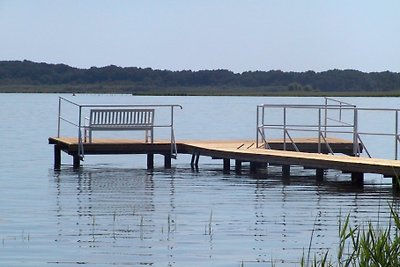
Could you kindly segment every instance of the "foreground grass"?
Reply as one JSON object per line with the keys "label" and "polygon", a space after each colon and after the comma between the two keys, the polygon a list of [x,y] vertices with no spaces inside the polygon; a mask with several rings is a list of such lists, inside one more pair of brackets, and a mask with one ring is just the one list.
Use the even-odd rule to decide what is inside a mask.
{"label": "foreground grass", "polygon": [[349,266],[366,267],[385,267],[400,266],[400,221],[398,213],[390,205],[391,215],[387,228],[374,227],[371,222],[365,225],[358,227],[352,227],[349,222],[349,214],[344,220],[339,222],[339,242],[337,256],[334,261],[327,250],[322,256],[313,255],[311,259],[309,252],[307,256],[303,255],[301,262],[301,267],[318,267]]}

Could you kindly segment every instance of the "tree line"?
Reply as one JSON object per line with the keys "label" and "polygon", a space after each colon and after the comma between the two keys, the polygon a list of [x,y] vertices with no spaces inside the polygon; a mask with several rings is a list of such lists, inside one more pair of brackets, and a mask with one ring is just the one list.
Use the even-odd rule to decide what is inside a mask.
{"label": "tree line", "polygon": [[400,73],[386,71],[365,73],[357,70],[340,70],[336,69],[320,72],[309,71],[303,72],[285,72],[280,70],[260,71],[249,71],[238,73],[222,69],[193,71],[189,70],[175,71],[133,67],[120,67],[112,65],[104,67],[92,67],[88,69],[81,69],[62,64],[56,64],[38,63],[25,60],[23,61],[0,61],[0,86],[5,89],[7,86],[26,85],[38,86],[43,85],[68,85],[72,86],[94,84],[98,85],[125,84],[125,92],[134,92],[138,87],[142,90],[151,89],[198,87],[233,88],[239,88],[244,91],[248,88],[261,88],[274,90],[301,91],[340,92],[378,91],[391,91],[400,90]]}

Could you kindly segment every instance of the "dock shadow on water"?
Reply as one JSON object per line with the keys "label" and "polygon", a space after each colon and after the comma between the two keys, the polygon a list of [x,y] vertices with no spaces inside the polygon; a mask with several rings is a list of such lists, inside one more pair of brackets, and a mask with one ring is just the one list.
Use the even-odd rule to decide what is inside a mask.
{"label": "dock shadow on water", "polygon": [[283,179],[278,169],[270,168],[269,172],[252,175],[245,172],[240,175],[223,175],[216,165],[209,164],[197,171],[184,167],[170,170],[158,169],[151,171],[140,169],[86,167],[77,172],[65,167],[61,172],[50,171],[50,200],[50,217],[54,225],[49,230],[49,242],[54,251],[48,261],[48,265],[65,266],[83,264],[87,266],[109,266],[116,265],[139,266],[191,266],[195,263],[200,266],[294,266],[299,264],[303,251],[308,249],[312,232],[312,251],[318,254],[328,249],[333,250],[337,245],[338,219],[341,214],[351,213],[351,221],[354,226],[366,221],[383,221],[390,216],[387,203],[394,201],[390,185],[368,184],[362,188],[351,186],[343,175],[332,171],[327,173],[324,181],[317,182],[312,172],[293,169],[291,179]]}

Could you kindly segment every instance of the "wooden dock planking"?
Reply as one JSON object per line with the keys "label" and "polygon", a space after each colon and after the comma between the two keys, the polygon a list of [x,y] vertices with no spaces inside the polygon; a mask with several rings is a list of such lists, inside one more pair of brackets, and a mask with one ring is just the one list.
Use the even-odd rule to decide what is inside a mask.
{"label": "wooden dock planking", "polygon": [[[166,148],[170,149],[170,141],[160,141],[152,143],[146,143],[140,140],[132,139],[121,139],[95,138],[91,143],[87,142],[83,143],[85,154],[110,154],[140,154],[140,150],[147,149],[155,150],[160,149],[162,152]],[[255,148],[255,142],[247,140],[232,140],[230,141],[182,141],[177,143],[178,151],[180,147],[181,153],[185,153],[186,149],[183,146],[192,144],[197,147],[208,147],[211,145],[220,149],[229,148],[244,149]],[[68,137],[49,137],[49,144],[60,145],[64,151],[71,155],[77,153],[79,143],[78,138]],[[326,138],[332,148],[335,147],[334,151],[340,153],[347,154],[352,153],[352,142],[346,140],[335,138]],[[311,152],[317,150],[318,144],[318,138],[302,138],[300,139],[295,139],[295,141],[298,146],[303,148],[302,151]],[[283,140],[271,140],[269,145],[274,146],[274,149],[281,150],[283,149]],[[291,150],[289,146],[287,150]]]}
{"label": "wooden dock planking", "polygon": [[[326,140],[333,152],[341,153],[349,155],[353,155],[353,142],[348,140],[339,138],[331,137],[326,137]],[[304,152],[311,152],[318,153],[318,142],[319,142],[318,138],[295,138],[294,141],[299,151]],[[283,150],[283,143],[281,139],[273,139],[267,141],[271,149]],[[326,153],[326,154],[330,153],[328,146],[324,142],[324,140],[320,139],[321,145],[321,153]],[[290,140],[287,140],[286,149],[288,151],[296,151],[294,146],[290,142]],[[359,145],[360,151],[362,151],[362,147],[363,146]]]}
{"label": "wooden dock planking", "polygon": [[[147,154],[147,168],[151,170],[154,166],[154,154],[160,154],[164,156],[164,162],[165,168],[171,168],[171,146],[170,142],[161,142],[145,143],[147,142],[131,139],[104,139],[96,138],[90,143],[86,142],[82,143],[85,156],[86,155],[122,154]],[[61,165],[61,150],[73,157],[73,164],[74,168],[79,168],[81,159],[79,153],[79,142],[78,138],[64,137],[53,138],[49,138],[49,143],[54,145],[54,169],[60,169]]]}
{"label": "wooden dock planking", "polygon": [[336,169],[348,172],[376,173],[391,177],[400,174],[400,161],[383,159],[358,157],[321,154],[316,153],[300,152],[287,151],[270,149],[251,148],[245,149],[237,149],[233,146],[229,147],[226,144],[222,146],[203,142],[201,143],[185,143],[194,151],[196,151],[202,155],[223,158],[229,158],[242,161],[257,162],[266,162],[281,165],[299,165],[310,168],[319,169]]}
{"label": "wooden dock planking", "polygon": [[[178,154],[192,154],[192,164],[198,165],[199,156],[207,156],[224,160],[224,171],[229,171],[229,160],[233,159],[237,164],[237,170],[240,170],[241,162],[249,162],[253,168],[263,163],[282,165],[284,173],[289,173],[290,169],[290,165],[298,165],[317,170],[317,175],[323,175],[323,169],[335,169],[347,172],[352,173],[352,178],[356,181],[362,181],[362,173],[376,173],[384,175],[386,177],[397,177],[400,172],[400,161],[394,160],[358,157],[354,157],[346,155],[335,155],[321,154],[310,152],[304,152],[286,151],[275,149],[270,149],[256,148],[254,141],[244,140],[235,140],[233,141],[183,141],[177,143]],[[147,154],[148,158],[148,169],[153,168],[154,154],[160,154],[165,156],[165,168],[171,168],[171,144],[167,141],[160,141],[152,143],[146,143],[140,140],[124,139],[93,139],[92,143],[83,143],[85,155],[96,154]],[[74,167],[79,167],[78,148],[79,144],[77,138],[63,137],[58,138],[49,138],[49,143],[55,145],[55,167],[59,166],[61,162],[61,158],[60,154],[61,150],[74,157]],[[347,153],[349,147],[352,147],[352,142],[340,139],[330,138],[329,143],[335,145],[338,152]],[[304,148],[308,147],[312,152],[318,144],[314,138],[305,138],[300,141],[306,144]],[[273,143],[282,145],[282,141],[274,140]]]}
{"label": "wooden dock planking", "polygon": [[[109,139],[97,138],[93,139],[91,143],[83,143],[84,151],[85,155],[108,154],[147,154],[152,152],[156,154],[161,154],[170,153],[171,146],[169,141],[148,143],[140,140],[130,139]],[[77,155],[78,151],[79,143],[77,138],[65,137],[58,138],[49,138],[49,144],[52,144],[60,146],[60,149],[70,155]]]}

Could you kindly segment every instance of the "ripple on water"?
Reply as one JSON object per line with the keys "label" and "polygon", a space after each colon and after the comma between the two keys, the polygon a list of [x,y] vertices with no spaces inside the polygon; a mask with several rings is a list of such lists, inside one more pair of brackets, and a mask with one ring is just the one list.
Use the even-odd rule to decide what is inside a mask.
{"label": "ripple on water", "polygon": [[50,190],[52,202],[50,208],[52,226],[49,230],[48,241],[57,247],[52,255],[52,262],[78,262],[93,265],[125,265],[183,266],[195,262],[210,266],[232,266],[244,262],[246,266],[264,266],[272,260],[279,266],[291,266],[301,258],[304,249],[308,248],[311,237],[313,251],[335,248],[337,241],[337,227],[340,214],[351,212],[351,221],[356,224],[369,220],[388,218],[387,201],[394,200],[388,187],[366,186],[362,189],[352,187],[348,182],[348,177],[338,177],[338,173],[328,173],[325,182],[315,182],[315,176],[294,170],[290,179],[283,179],[273,170],[259,177],[247,175],[224,175],[213,166],[195,172],[190,169],[148,171],[139,169],[85,168],[79,172],[64,170],[54,174]]}

